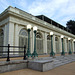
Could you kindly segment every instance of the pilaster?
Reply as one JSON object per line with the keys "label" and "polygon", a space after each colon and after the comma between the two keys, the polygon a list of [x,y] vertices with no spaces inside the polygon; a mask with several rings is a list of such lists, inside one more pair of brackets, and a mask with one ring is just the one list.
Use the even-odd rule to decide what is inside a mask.
{"label": "pilaster", "polygon": [[[11,47],[12,46],[14,45],[14,23],[10,22],[8,24],[8,45],[9,43]],[[13,51],[14,49],[15,48],[10,48],[10,51]],[[14,54],[12,53],[14,52],[10,53],[10,54]]]}
{"label": "pilaster", "polygon": [[8,42],[12,47],[14,44],[14,23],[10,22],[8,24],[9,29],[8,30]]}
{"label": "pilaster", "polygon": [[47,45],[46,38],[46,33],[42,32],[43,38],[43,53],[46,53],[46,51],[45,48],[46,50],[45,45]]}
{"label": "pilaster", "polygon": [[55,35],[53,35],[53,50],[56,54],[56,50],[55,39]]}
{"label": "pilaster", "polygon": [[62,52],[62,44],[61,37],[57,38],[59,39],[59,51]]}
{"label": "pilaster", "polygon": [[[14,29],[14,46],[19,46],[19,33],[18,28],[18,24],[15,24]],[[16,54],[19,54],[18,50],[19,52],[19,48],[14,48],[15,51],[17,51],[17,53],[13,52]]]}
{"label": "pilaster", "polygon": [[[3,45],[6,46],[8,45],[8,37],[9,39],[8,35],[9,31],[8,32],[9,26],[7,23],[4,27],[4,40]],[[7,47],[6,49],[4,46],[3,51],[7,51]],[[5,54],[7,53],[2,53]]]}
{"label": "pilaster", "polygon": [[30,44],[31,48],[30,49],[31,51],[29,52],[33,53],[34,49],[34,32],[35,31],[31,30],[30,35]]}
{"label": "pilaster", "polygon": [[[12,46],[14,45],[14,23],[9,22],[9,23],[6,24],[4,28],[4,46],[7,46],[9,43],[11,47]],[[13,51],[13,48],[10,48],[10,51]],[[2,49],[5,50],[7,50],[7,48]],[[12,54],[14,53],[9,53]]]}
{"label": "pilaster", "polygon": [[64,38],[64,52],[67,52],[67,45],[66,38]]}
{"label": "pilaster", "polygon": [[[9,30],[8,32],[9,27],[7,23],[4,27],[4,41],[3,45],[6,46],[8,45],[8,36]],[[3,48],[3,50],[4,50],[4,49]]]}
{"label": "pilaster", "polygon": [[18,24],[15,24],[15,28],[14,35],[15,39],[14,37],[14,44],[15,46],[19,46],[19,33],[18,28]]}
{"label": "pilaster", "polygon": [[72,39],[72,52],[74,52],[74,41]]}
{"label": "pilaster", "polygon": [[43,45],[44,49],[44,53],[47,53],[47,33],[44,33],[44,38],[43,42],[44,46]]}

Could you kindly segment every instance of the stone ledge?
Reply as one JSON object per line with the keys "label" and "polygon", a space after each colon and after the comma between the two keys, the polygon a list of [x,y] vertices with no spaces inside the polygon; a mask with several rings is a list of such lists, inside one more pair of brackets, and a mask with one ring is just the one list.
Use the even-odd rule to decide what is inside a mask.
{"label": "stone ledge", "polygon": [[11,71],[23,69],[27,68],[27,60],[14,60],[12,61],[7,62],[5,61],[0,62],[0,73]]}
{"label": "stone ledge", "polygon": [[54,68],[53,61],[51,60],[37,60],[35,61],[29,61],[28,66],[28,68],[36,70],[43,72],[43,71],[47,71]]}
{"label": "stone ledge", "polygon": [[28,68],[40,71],[44,72],[42,71],[47,71],[54,68],[68,63],[75,62],[75,55],[68,55],[64,57],[62,56],[59,57],[58,55],[56,58],[49,57],[39,58],[32,60],[12,60],[8,62],[6,61],[0,61],[0,73],[11,71],[23,69]]}

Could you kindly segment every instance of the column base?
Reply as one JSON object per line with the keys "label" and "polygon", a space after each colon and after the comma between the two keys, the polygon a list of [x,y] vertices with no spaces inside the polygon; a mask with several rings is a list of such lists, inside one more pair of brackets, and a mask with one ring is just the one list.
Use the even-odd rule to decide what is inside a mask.
{"label": "column base", "polygon": [[65,55],[65,52],[61,52],[61,55]]}
{"label": "column base", "polygon": [[72,54],[72,52],[70,50],[68,54]]}
{"label": "column base", "polygon": [[33,56],[34,58],[39,56],[38,55],[36,52],[33,52],[32,54],[32,58]]}
{"label": "column base", "polygon": [[26,53],[26,58],[27,58],[31,57],[31,53],[29,52],[30,53]]}
{"label": "column base", "polygon": [[55,54],[56,53],[52,52],[51,51],[50,56],[55,56]]}
{"label": "column base", "polygon": [[6,61],[10,61],[10,57],[9,59],[8,57]]}

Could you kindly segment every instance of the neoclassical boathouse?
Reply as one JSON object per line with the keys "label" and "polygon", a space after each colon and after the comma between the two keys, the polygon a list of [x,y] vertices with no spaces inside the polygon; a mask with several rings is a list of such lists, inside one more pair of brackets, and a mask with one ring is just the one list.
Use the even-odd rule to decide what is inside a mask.
{"label": "neoclassical boathouse", "polygon": [[[64,50],[67,54],[69,51],[69,41],[70,39],[71,51],[74,52],[75,50],[75,42],[74,44],[75,35],[72,34],[69,29],[68,29],[56,22],[43,15],[35,16],[32,15],[26,12],[14,7],[9,6],[9,7],[0,14],[0,45],[7,46],[9,43],[12,46],[22,46],[26,45],[26,50],[28,46],[27,47],[28,43],[28,35],[27,26],[29,23],[32,27],[30,33],[30,52],[33,53],[34,49],[34,34],[33,27],[35,26],[37,27],[36,40],[36,50],[38,54],[47,54],[51,52],[51,41],[50,32],[53,32],[53,51],[56,53],[61,53],[62,51],[62,42],[61,38],[62,34],[64,36],[63,39],[63,44]],[[4,48],[0,48],[0,50],[7,50]],[[13,52],[16,49],[12,49]],[[19,48],[18,51],[20,50]],[[15,54],[14,52],[13,54]]]}

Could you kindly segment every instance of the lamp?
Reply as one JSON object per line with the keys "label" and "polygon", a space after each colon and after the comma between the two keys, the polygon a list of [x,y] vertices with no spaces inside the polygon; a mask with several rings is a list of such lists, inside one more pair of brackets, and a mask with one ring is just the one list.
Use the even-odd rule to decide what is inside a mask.
{"label": "lamp", "polygon": [[51,38],[51,49],[50,56],[54,56],[55,54],[53,50],[53,32],[50,32]]}
{"label": "lamp", "polygon": [[37,31],[37,27],[35,25],[33,28],[33,31]]}
{"label": "lamp", "polygon": [[30,49],[30,37],[31,25],[29,24],[27,25],[28,35],[28,47],[26,55],[28,58],[31,56]]}
{"label": "lamp", "polygon": [[69,42],[71,39],[72,38],[68,38]]}
{"label": "lamp", "polygon": [[50,35],[53,35],[53,32],[50,32]]}
{"label": "lamp", "polygon": [[31,30],[31,25],[29,23],[27,26],[28,27],[26,28]]}
{"label": "lamp", "polygon": [[73,41],[75,42],[75,38]]}
{"label": "lamp", "polygon": [[34,35],[34,52],[32,53],[32,57],[37,57],[38,55],[36,51],[36,35],[37,27],[35,26],[33,27]]}
{"label": "lamp", "polygon": [[64,38],[63,34],[62,36],[61,34],[61,38]]}

